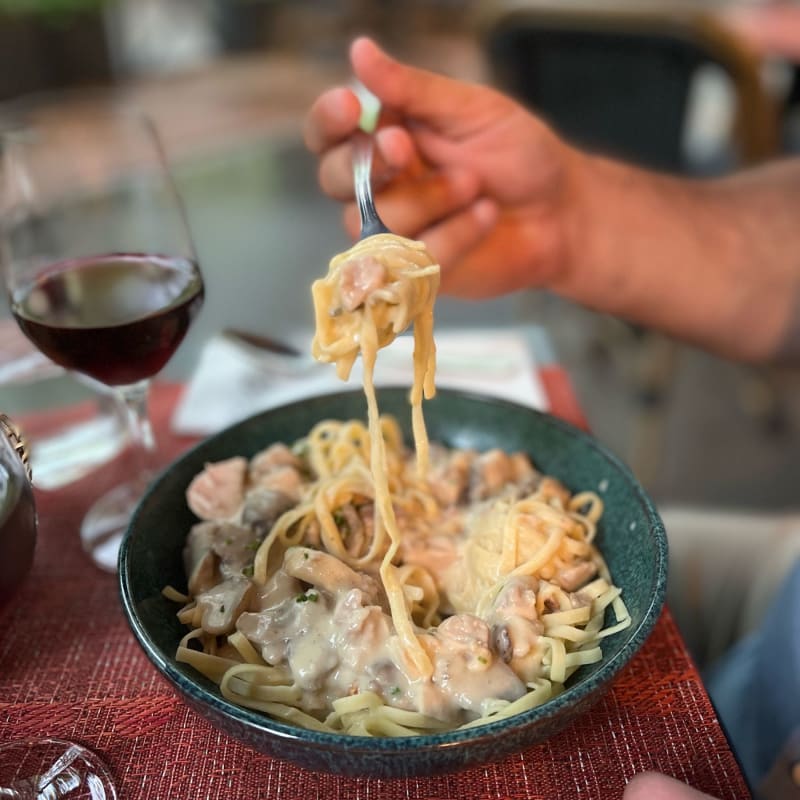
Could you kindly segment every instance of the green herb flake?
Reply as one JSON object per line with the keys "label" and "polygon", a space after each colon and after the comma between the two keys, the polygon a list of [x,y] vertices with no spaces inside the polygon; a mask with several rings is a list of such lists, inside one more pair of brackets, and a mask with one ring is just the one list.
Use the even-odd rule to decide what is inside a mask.
{"label": "green herb flake", "polygon": [[335,511],[332,515],[334,521],[337,527],[341,533],[346,535],[350,532],[350,528],[347,520],[343,513],[339,511]]}

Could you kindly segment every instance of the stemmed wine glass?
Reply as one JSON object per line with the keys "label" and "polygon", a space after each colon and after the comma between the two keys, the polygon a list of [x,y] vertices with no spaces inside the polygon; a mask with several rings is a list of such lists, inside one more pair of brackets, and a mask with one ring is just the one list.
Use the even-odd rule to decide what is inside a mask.
{"label": "stemmed wine glass", "polygon": [[80,531],[84,547],[98,566],[115,571],[119,544],[133,509],[147,486],[155,444],[147,408],[149,382],[176,351],[203,302],[204,287],[182,202],[166,163],[165,153],[152,120],[135,110],[88,111],[79,120],[43,114],[3,135],[4,218],[2,239],[5,283],[12,312],[23,332],[42,352],[59,365],[109,387],[124,405],[130,429],[131,449],[139,461],[130,479],[100,498],[87,512]]}

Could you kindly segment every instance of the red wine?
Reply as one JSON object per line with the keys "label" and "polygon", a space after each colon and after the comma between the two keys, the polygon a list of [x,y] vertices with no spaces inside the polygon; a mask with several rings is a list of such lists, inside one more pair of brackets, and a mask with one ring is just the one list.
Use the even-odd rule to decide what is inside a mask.
{"label": "red wine", "polygon": [[42,352],[59,365],[88,375],[107,385],[128,385],[153,376],[165,365],[183,339],[192,320],[203,302],[203,283],[198,271],[190,261],[154,256],[116,254],[57,263],[40,274],[35,283],[12,293],[11,309],[21,329]]}

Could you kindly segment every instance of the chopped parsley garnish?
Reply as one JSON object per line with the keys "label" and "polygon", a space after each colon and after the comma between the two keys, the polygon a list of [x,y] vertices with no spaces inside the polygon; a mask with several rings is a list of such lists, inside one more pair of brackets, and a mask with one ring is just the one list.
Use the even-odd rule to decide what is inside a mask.
{"label": "chopped parsley garnish", "polygon": [[309,602],[317,602],[319,598],[318,594],[314,592],[308,592],[300,594],[296,598],[296,602],[300,603]]}
{"label": "chopped parsley garnish", "polygon": [[350,527],[348,522],[344,514],[340,511],[335,511],[332,515],[334,521],[341,533],[346,534],[350,532]]}

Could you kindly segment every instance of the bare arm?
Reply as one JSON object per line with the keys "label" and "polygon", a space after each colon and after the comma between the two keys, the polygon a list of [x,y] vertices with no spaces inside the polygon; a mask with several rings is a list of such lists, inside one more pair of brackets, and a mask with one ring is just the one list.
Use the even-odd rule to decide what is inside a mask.
{"label": "bare arm", "polygon": [[574,171],[578,186],[572,206],[567,259],[551,288],[590,307],[648,325],[730,357],[745,360],[800,357],[798,334],[800,307],[800,159],[782,161],[722,179],[699,181],[678,179],[643,171],[616,162],[585,156]]}

